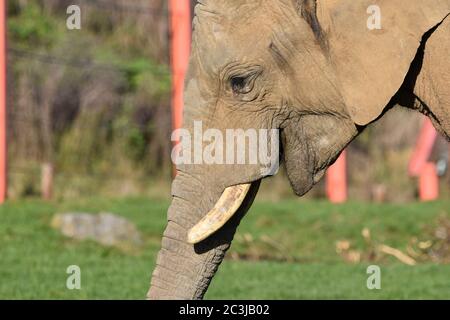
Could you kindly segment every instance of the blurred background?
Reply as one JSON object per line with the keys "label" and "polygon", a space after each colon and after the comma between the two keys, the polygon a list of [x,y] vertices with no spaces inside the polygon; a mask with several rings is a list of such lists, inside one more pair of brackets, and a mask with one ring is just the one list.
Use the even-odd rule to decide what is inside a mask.
{"label": "blurred background", "polygon": [[[169,203],[172,172],[170,135],[172,131],[170,49],[171,37],[168,2],[164,0],[9,0],[7,11],[7,48],[8,201],[0,209],[0,298],[137,298],[144,297],[165,221],[166,210]],[[360,289],[351,279],[367,263],[386,263],[391,270],[392,290],[385,291],[383,298],[432,297],[450,297],[448,288],[450,252],[450,201],[450,175],[447,169],[449,145],[441,136],[436,140],[429,161],[440,164],[439,200],[428,203],[418,203],[418,179],[408,176],[408,166],[424,120],[419,113],[400,108],[389,111],[380,121],[370,127],[349,146],[347,153],[348,203],[333,206],[326,200],[324,182],[319,183],[305,198],[296,199],[282,170],[277,176],[264,181],[256,204],[243,224],[229,255],[230,260],[209,297],[278,298],[357,297],[369,294],[362,284]],[[50,227],[56,212],[98,212],[108,211],[131,220],[141,232],[142,242],[136,247],[107,245],[70,239]],[[85,272],[92,281],[105,272],[110,276],[76,293],[65,289],[65,267],[72,263],[93,266]],[[261,290],[258,283],[275,272],[287,275],[278,284],[291,280],[302,285],[279,291],[276,286]],[[67,7],[73,3],[81,7],[81,30],[67,30]],[[234,281],[236,272],[248,273],[247,282]],[[422,279],[410,291],[407,283],[418,274]],[[330,289],[330,276],[342,279]],[[318,290],[312,290],[311,278],[319,281]],[[336,265],[335,269],[318,268],[317,264]],[[34,266],[25,278],[18,273]],[[422,263],[415,270],[403,268]],[[62,283],[53,284],[54,274]],[[364,283],[365,272],[361,271],[360,280]],[[257,269],[249,266],[261,262]],[[423,283],[429,290],[420,289]]]}
{"label": "blurred background", "polygon": [[[122,195],[145,193],[151,184],[171,179],[170,141],[171,127],[170,104],[170,76],[168,47],[169,43],[167,4],[163,1],[24,1],[8,1],[8,104],[10,183],[9,194],[11,198],[40,195],[42,165],[48,165],[54,167],[54,198],[76,197],[94,192]],[[68,30],[65,22],[68,16],[66,10],[68,6],[76,2],[82,10],[82,30]]]}
{"label": "blurred background", "polygon": [[[9,198],[40,196],[43,166],[50,165],[54,171],[53,196],[58,199],[88,195],[96,193],[114,196],[145,194],[158,190],[165,192],[171,180],[170,140],[171,128],[171,80],[169,62],[170,36],[167,1],[157,0],[111,1],[89,0],[78,1],[52,0],[10,0],[8,4],[8,94]],[[388,115],[364,132],[349,148],[348,161],[349,197],[356,200],[372,200],[402,202],[417,199],[417,183],[408,176],[407,167],[423,121],[421,114],[405,110],[390,111]],[[68,30],[65,23],[67,6],[76,2],[82,10],[82,30]],[[285,179],[281,173],[279,188],[271,188],[272,197],[283,197],[293,195]],[[448,153],[447,144],[443,138],[435,144],[434,161]],[[448,196],[449,177],[441,178],[441,195]],[[324,197],[323,185],[319,185],[308,197]]]}

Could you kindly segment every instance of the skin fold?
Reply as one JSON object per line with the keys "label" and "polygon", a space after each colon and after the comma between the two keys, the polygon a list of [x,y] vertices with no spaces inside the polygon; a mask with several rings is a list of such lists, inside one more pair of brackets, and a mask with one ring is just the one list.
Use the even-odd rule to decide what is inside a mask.
{"label": "skin fold", "polygon": [[[192,50],[185,94],[184,128],[190,132],[194,130],[194,121],[202,121],[204,129],[213,128],[225,133],[225,129],[279,129],[282,157],[294,192],[300,196],[309,191],[349,143],[368,125],[379,118],[390,108],[406,107],[417,110],[430,117],[439,132],[450,140],[450,62],[447,55],[450,50],[450,0],[421,1],[417,0],[358,0],[350,1],[328,0],[229,0],[225,1],[201,0],[196,7],[193,28]],[[173,200],[168,212],[168,221],[148,294],[148,299],[202,299],[232,240],[240,221],[254,200],[264,171],[261,164],[251,164],[182,164],[177,166],[177,176],[172,185]],[[187,243],[187,233],[214,207],[226,187],[252,182],[250,190],[238,211],[223,227],[206,239],[194,245]],[[381,8],[382,30],[368,30],[366,23],[369,16],[365,10],[375,2]]]}

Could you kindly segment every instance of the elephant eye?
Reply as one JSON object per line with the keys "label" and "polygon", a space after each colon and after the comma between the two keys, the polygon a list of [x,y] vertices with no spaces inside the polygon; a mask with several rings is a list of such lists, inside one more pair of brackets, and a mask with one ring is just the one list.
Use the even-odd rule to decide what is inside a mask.
{"label": "elephant eye", "polygon": [[230,78],[230,85],[233,92],[233,93],[238,94],[244,94],[249,93],[252,89],[252,84],[251,77],[237,76]]}
{"label": "elephant eye", "polygon": [[250,66],[244,66],[246,67],[239,66],[238,68],[234,68],[234,70],[227,70],[225,79],[226,89],[230,92],[232,92],[234,96],[243,96],[248,94],[254,91],[256,80],[262,73],[263,71],[262,67],[258,65]]}

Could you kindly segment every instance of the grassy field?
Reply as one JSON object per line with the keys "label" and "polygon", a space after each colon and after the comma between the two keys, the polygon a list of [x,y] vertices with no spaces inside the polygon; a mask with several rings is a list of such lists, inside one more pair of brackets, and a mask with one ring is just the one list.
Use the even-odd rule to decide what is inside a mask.
{"label": "grassy field", "polygon": [[[450,201],[444,201],[424,204],[392,205],[381,205],[354,203],[336,206],[321,202],[288,200],[277,203],[257,201],[241,225],[233,246],[207,294],[207,299],[363,299],[424,299],[433,298],[450,299],[450,265],[436,262],[448,260],[443,251],[442,240],[435,238],[436,230],[450,220]],[[0,208],[0,299],[141,299],[145,296],[164,224],[168,201],[139,198],[119,199],[105,199],[93,198],[73,202],[49,203],[33,200],[10,202]],[[131,250],[104,247],[93,242],[79,242],[65,238],[49,226],[53,214],[69,211],[97,212],[106,211],[122,215],[135,223],[145,238],[143,247]],[[366,267],[372,264],[380,265],[382,272],[382,289],[370,291],[366,286]],[[376,251],[379,244],[387,245],[414,256],[417,266],[405,265],[394,257]],[[66,290],[66,267],[74,264],[81,267],[82,290]]]}

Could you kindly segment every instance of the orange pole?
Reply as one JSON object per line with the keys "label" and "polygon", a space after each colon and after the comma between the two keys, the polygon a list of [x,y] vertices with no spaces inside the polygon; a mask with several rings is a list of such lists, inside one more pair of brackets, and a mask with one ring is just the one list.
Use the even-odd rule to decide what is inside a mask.
{"label": "orange pole", "polygon": [[7,118],[6,107],[6,0],[0,0],[0,203],[5,202],[7,191],[7,145],[6,128],[7,124],[6,122]]}
{"label": "orange pole", "polygon": [[420,173],[419,180],[419,196],[421,201],[430,201],[437,200],[439,196],[439,181],[437,173],[436,165],[431,162],[427,162],[423,167]]}
{"label": "orange pole", "polygon": [[171,58],[172,80],[172,119],[173,131],[182,127],[183,102],[184,80],[187,71],[190,53],[191,33],[191,17],[190,0],[169,0],[171,39]]}
{"label": "orange pole", "polygon": [[416,144],[413,154],[409,163],[408,170],[410,176],[416,177],[420,175],[423,167],[425,166],[431,154],[437,135],[432,123],[427,117],[424,122]]}
{"label": "orange pole", "polygon": [[340,156],[333,165],[328,168],[326,175],[326,193],[329,200],[333,203],[343,203],[347,201],[347,184],[346,151],[344,150]]}
{"label": "orange pole", "polygon": [[437,133],[431,121],[427,117],[424,121],[421,131],[417,140],[415,148],[408,167],[408,172],[411,177],[419,177],[419,197],[421,201],[429,201],[436,200],[439,196],[439,180],[435,164],[431,162],[428,162],[437,137]]}

